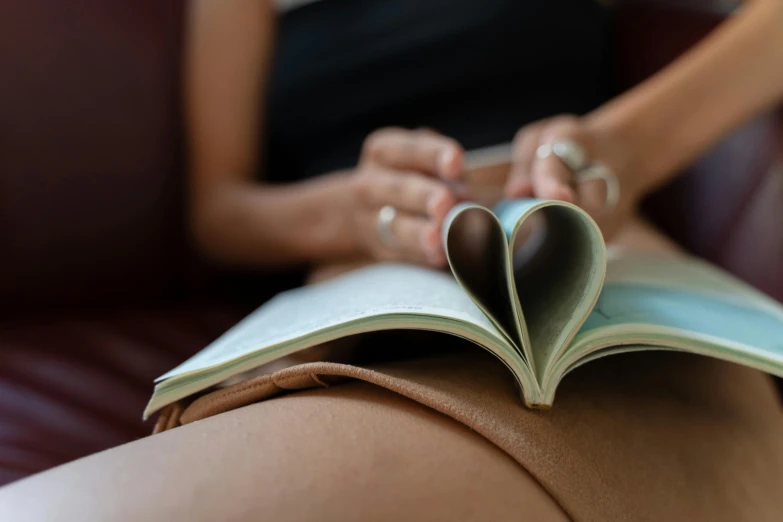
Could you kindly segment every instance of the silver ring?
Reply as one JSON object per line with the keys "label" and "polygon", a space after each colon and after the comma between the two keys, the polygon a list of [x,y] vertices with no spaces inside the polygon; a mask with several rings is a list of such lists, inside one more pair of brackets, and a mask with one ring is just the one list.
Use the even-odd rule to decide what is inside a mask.
{"label": "silver ring", "polygon": [[380,241],[386,246],[390,248],[396,246],[397,241],[391,229],[393,221],[394,221],[397,215],[397,211],[393,206],[386,205],[380,209],[377,218],[377,231]]}
{"label": "silver ring", "polygon": [[606,192],[605,209],[610,210],[616,206],[619,200],[620,190],[618,178],[606,165],[599,163],[588,164],[589,162],[586,151],[582,145],[572,140],[563,140],[539,146],[536,152],[536,156],[539,160],[543,160],[553,155],[562,161],[572,172],[578,182],[598,179],[603,180],[606,186]]}
{"label": "silver ring", "polygon": [[612,170],[605,165],[600,163],[595,163],[575,174],[579,181],[585,181],[597,179],[603,180],[606,186],[605,210],[613,210],[619,201],[620,193],[620,188],[618,179]]}
{"label": "silver ring", "polygon": [[539,160],[543,160],[553,155],[560,159],[571,171],[575,173],[585,168],[588,162],[587,154],[583,146],[577,142],[572,140],[561,140],[541,145],[536,151],[536,156]]}

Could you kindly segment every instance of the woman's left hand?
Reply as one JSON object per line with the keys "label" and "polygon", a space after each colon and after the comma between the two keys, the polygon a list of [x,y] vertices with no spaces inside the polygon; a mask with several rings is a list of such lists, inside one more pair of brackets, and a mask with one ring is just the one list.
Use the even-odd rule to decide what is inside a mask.
{"label": "woman's left hand", "polygon": [[[581,117],[562,115],[538,121],[523,127],[515,136],[512,157],[512,165],[504,196],[511,198],[530,197],[561,200],[576,204],[588,212],[600,226],[605,238],[609,240],[634,210],[642,193],[633,179],[632,154],[623,145],[622,141],[593,125]],[[540,147],[549,146],[562,141],[575,143],[585,152],[585,165],[600,164],[616,177],[619,190],[619,198],[615,204],[607,206],[608,193],[606,183],[599,179],[579,181],[579,172],[575,172],[556,154],[536,154]]]}

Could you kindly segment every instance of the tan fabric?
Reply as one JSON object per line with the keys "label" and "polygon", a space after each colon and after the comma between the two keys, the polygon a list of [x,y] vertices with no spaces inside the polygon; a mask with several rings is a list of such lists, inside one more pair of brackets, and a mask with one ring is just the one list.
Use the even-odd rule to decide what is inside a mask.
{"label": "tan fabric", "polygon": [[[380,364],[368,368],[332,363],[311,363],[292,367],[205,395],[195,401],[178,417],[185,424],[254,402],[306,388],[332,385],[347,377],[370,382],[406,396],[460,421],[501,448],[531,473],[575,521],[690,521],[783,520],[783,414],[768,377],[735,365],[684,354],[640,354],[612,357],[589,364],[565,378],[552,411],[529,411],[522,406],[509,372],[492,357],[473,348],[454,354]],[[163,427],[175,425],[170,414],[162,415]]]}

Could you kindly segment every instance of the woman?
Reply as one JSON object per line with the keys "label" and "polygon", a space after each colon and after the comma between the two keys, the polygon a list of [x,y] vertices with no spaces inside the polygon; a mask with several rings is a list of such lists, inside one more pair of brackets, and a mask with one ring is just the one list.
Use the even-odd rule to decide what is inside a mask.
{"label": "woman", "polygon": [[[590,0],[551,2],[446,0],[440,2],[320,0],[279,15],[270,0],[200,0],[192,3],[186,81],[191,144],[193,234],[204,254],[226,264],[273,267],[299,265],[326,270],[385,259],[442,267],[446,261],[437,236],[445,213],[459,198],[465,150],[514,139],[513,160],[504,195],[573,200],[593,214],[609,239],[632,248],[673,249],[670,243],[634,217],[636,202],[745,120],[783,99],[783,4],[778,0],[754,0],[698,47],[656,77],[608,102],[608,9]],[[0,520],[53,520],[45,506],[57,505],[62,520],[274,519],[321,520],[473,519],[586,520],[703,520],[771,519],[783,509],[778,493],[783,471],[782,418],[768,377],[717,361],[660,355],[637,358],[629,372],[622,361],[596,363],[567,382],[552,413],[542,415],[522,409],[503,369],[473,352],[456,351],[431,360],[398,361],[366,375],[366,380],[302,392],[236,410],[58,468],[0,491]],[[601,182],[577,183],[578,153],[604,166],[620,186],[620,200],[610,206]],[[397,209],[392,219],[378,220],[383,207]]]}

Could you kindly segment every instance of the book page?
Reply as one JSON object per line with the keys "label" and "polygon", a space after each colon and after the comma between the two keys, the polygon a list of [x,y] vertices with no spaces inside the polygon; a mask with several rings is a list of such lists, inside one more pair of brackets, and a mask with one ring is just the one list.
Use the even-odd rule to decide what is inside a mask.
{"label": "book page", "polygon": [[706,295],[713,295],[718,298],[729,299],[737,303],[763,309],[774,315],[780,315],[783,320],[783,307],[780,303],[727,272],[701,259],[680,253],[652,253],[630,252],[618,249],[609,249],[606,283],[630,283],[677,289],[686,289]]}
{"label": "book page", "polygon": [[597,304],[575,340],[574,349],[581,358],[594,350],[624,344],[647,344],[651,348],[664,347],[688,350],[742,363],[773,373],[783,374],[783,306],[725,272],[703,261],[684,255],[622,254],[610,259],[606,283]]}
{"label": "book page", "polygon": [[[333,280],[280,294],[254,312],[205,349],[178,367],[158,378],[156,382],[176,376],[219,365],[250,354],[276,350],[287,343],[373,317],[385,316],[390,318],[415,317],[457,321],[481,330],[505,342],[505,338],[462,290],[451,275],[426,268],[399,264],[380,264],[363,268]],[[407,328],[404,320],[398,328]]]}

